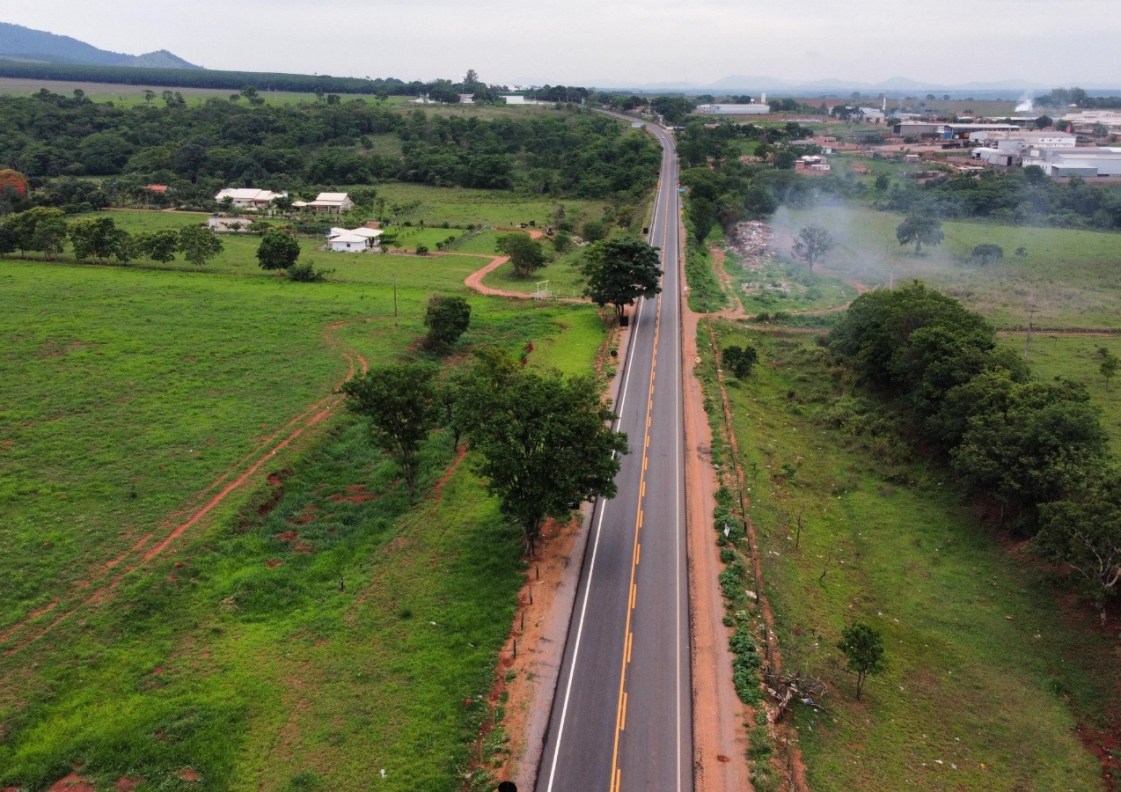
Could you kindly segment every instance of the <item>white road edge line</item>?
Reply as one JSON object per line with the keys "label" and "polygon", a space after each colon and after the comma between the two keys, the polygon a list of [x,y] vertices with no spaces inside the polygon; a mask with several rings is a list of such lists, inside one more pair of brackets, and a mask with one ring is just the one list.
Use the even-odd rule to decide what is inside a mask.
{"label": "white road edge line", "polygon": [[[562,742],[566,717],[578,656],[590,590],[593,578],[603,518],[609,501],[603,501],[599,511],[593,548],[584,594],[569,674],[564,697],[547,788],[547,792],[552,792],[560,749]],[[630,383],[631,368],[633,356],[628,354],[627,361],[624,372],[620,398],[616,413],[618,417],[613,428],[617,430],[620,425]],[[650,235],[653,236],[661,194],[660,189],[656,194],[654,213]],[[637,334],[639,324],[638,319],[645,304],[645,298],[641,297],[632,333]]]}

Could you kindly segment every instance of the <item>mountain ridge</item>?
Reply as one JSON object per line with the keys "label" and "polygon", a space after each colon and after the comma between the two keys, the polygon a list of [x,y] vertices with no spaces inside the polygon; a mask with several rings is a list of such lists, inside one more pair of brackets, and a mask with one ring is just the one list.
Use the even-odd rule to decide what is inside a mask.
{"label": "mountain ridge", "polygon": [[33,29],[10,23],[0,22],[0,58],[36,63],[190,69],[202,69],[164,49],[138,55],[119,53],[101,49],[75,38]]}

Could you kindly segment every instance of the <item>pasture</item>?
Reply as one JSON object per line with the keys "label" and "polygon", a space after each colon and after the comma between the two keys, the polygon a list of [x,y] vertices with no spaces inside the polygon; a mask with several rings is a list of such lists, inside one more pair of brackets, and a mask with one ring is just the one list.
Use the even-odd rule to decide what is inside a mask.
{"label": "pasture", "polygon": [[[953,221],[942,222],[945,239],[942,245],[915,255],[913,246],[900,246],[894,232],[902,219],[900,215],[845,205],[798,210],[780,209],[773,221],[779,251],[787,254],[793,238],[803,226],[815,223],[828,229],[838,245],[820,261],[819,270],[876,287],[918,278],[963,302],[999,327],[1026,327],[1030,316],[1035,327],[1074,328],[1116,328],[1121,326],[1121,234],[1056,228],[1025,227]],[[969,261],[974,246],[985,243],[1000,245],[1005,253],[1001,262],[984,265]]]}
{"label": "pasture", "polygon": [[[0,718],[0,783],[43,788],[75,769],[99,788],[143,777],[136,789],[364,789],[384,767],[379,789],[452,788],[460,783],[522,575],[518,533],[506,527],[465,463],[457,465],[447,437],[437,434],[426,448],[421,500],[414,505],[400,492],[392,465],[369,445],[363,424],[341,412],[333,392],[339,381],[362,365],[414,354],[429,293],[465,291],[462,278],[482,261],[476,257],[354,256],[321,253],[338,282],[296,285],[261,272],[252,256],[257,239],[227,237],[226,259],[198,271],[179,261],[173,270],[0,260],[0,328],[9,341],[0,357],[0,372],[9,386],[0,417],[0,541],[7,549],[0,561]],[[537,307],[472,296],[473,320],[463,344],[495,343],[519,352],[533,341],[530,363],[586,373],[605,333],[593,309],[580,306]],[[144,223],[195,221],[167,213],[143,213]],[[211,507],[212,500],[247,470],[247,481]]]}
{"label": "pasture", "polygon": [[[945,478],[947,473],[916,458],[889,430],[881,407],[835,383],[825,354],[810,341],[774,338],[719,324],[720,344],[752,344],[761,359],[746,382],[729,377],[728,390],[740,455],[785,669],[825,681],[824,711],[800,705],[793,710],[810,788],[817,790],[894,790],[1100,789],[1101,767],[1079,737],[1106,726],[1117,695],[1113,637],[1095,629],[1096,617],[1057,589],[1052,574],[1024,547],[987,534]],[[883,632],[888,667],[882,675],[869,677],[860,703],[836,645],[843,627],[858,619]],[[705,363],[710,389],[712,359]]]}

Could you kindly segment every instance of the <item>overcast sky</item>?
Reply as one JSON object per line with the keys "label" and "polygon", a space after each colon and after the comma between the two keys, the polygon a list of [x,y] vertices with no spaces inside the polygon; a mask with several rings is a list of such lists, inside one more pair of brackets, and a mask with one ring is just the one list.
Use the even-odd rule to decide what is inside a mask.
{"label": "overcast sky", "polygon": [[801,0],[797,2],[738,0],[561,0],[534,3],[523,0],[97,0],[11,0],[0,20],[74,37],[104,49],[135,54],[163,48],[207,68],[417,79],[462,78],[468,68],[490,83],[595,85],[682,82],[704,85],[731,75],[767,75],[793,82],[835,78],[872,83],[896,76],[942,85],[1022,79],[1047,86],[1121,83],[1121,16],[1117,0],[984,0],[951,6],[920,0]]}

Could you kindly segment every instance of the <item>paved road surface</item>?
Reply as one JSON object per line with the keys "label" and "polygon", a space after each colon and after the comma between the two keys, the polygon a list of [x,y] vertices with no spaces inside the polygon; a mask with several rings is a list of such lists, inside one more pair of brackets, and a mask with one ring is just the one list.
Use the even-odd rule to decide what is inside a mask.
{"label": "paved road surface", "polygon": [[692,790],[691,712],[680,352],[677,159],[670,136],[658,127],[648,127],[663,146],[662,169],[649,241],[662,249],[663,291],[659,298],[642,301],[633,309],[631,342],[616,409],[630,446],[617,478],[619,496],[596,507],[536,787],[539,792],[646,790],[673,792]]}

